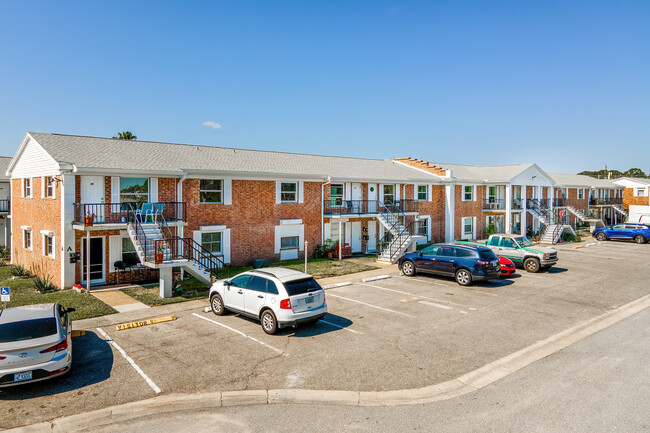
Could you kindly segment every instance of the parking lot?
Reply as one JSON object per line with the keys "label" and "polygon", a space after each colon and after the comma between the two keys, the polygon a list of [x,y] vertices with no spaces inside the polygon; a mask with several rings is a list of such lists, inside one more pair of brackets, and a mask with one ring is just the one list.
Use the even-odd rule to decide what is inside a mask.
{"label": "parking lot", "polygon": [[[73,372],[61,379],[0,390],[0,404],[4,416],[0,427],[18,426],[154,396],[160,393],[182,393],[255,389],[294,388],[378,391],[421,387],[452,379],[588,319],[650,293],[647,275],[650,246],[618,242],[605,242],[578,249],[567,246],[558,247],[560,260],[556,267],[532,275],[520,269],[514,277],[461,287],[451,279],[422,275],[409,278],[400,275],[394,267],[389,273],[391,278],[363,283],[351,276],[351,285],[326,290],[329,314],[315,326],[284,329],[274,336],[265,334],[258,323],[232,314],[219,317],[203,311],[207,301],[174,306],[177,320],[123,331],[115,331],[115,315],[75,322],[75,329],[87,330],[86,336],[74,339]],[[150,317],[161,316],[163,310],[151,309]]]}

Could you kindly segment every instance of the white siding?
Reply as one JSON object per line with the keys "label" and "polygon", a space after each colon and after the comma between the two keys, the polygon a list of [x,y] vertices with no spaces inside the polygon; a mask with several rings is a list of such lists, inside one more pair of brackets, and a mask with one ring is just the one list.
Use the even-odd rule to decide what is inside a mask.
{"label": "white siding", "polygon": [[59,174],[58,164],[54,160],[36,141],[30,138],[15,165],[12,171],[12,178],[38,177],[43,176],[51,176]]}

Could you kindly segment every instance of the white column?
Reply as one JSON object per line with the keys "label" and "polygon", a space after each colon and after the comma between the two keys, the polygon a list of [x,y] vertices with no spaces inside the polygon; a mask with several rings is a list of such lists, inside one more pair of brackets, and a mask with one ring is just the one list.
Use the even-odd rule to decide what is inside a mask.
{"label": "white column", "polygon": [[451,184],[445,186],[445,242],[453,242],[454,238],[455,222],[455,214],[454,210],[455,200],[455,185]]}
{"label": "white column", "polygon": [[172,267],[159,268],[159,296],[163,298],[172,298]]}
{"label": "white column", "polygon": [[342,224],[342,220],[343,219],[339,218],[339,237],[338,241],[339,249],[339,260],[342,260],[342,254],[343,240],[342,231],[343,233]]}
{"label": "white column", "polygon": [[[522,208],[520,220],[520,233],[525,236],[526,235],[527,221],[527,190],[526,185],[521,185],[521,204],[522,202],[521,208]],[[535,219],[533,219],[533,226],[535,229]]]}
{"label": "white column", "polygon": [[505,186],[505,208],[506,212],[505,217],[505,232],[509,234],[512,233],[512,185],[509,184]]}

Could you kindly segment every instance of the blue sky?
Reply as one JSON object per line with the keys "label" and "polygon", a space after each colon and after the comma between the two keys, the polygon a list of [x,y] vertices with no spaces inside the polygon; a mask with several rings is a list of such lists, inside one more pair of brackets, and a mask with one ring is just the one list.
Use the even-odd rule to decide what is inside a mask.
{"label": "blue sky", "polygon": [[650,172],[650,1],[636,1],[362,1],[185,1],[181,2],[111,1],[0,1],[0,154],[13,155],[26,130],[110,137],[122,129],[134,132],[140,139],[282,151],[383,158],[411,156],[431,161],[472,164],[538,163],[544,170],[570,172],[607,167],[624,170],[635,165]]}

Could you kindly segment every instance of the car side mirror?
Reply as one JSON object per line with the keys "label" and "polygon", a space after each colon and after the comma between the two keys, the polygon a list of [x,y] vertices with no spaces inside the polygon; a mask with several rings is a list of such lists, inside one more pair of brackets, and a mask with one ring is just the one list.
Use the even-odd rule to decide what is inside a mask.
{"label": "car side mirror", "polygon": [[66,310],[67,313],[72,313],[76,311],[76,309],[72,307],[68,308]]}
{"label": "car side mirror", "polygon": [[421,252],[420,250],[418,253],[419,256],[422,256],[423,254],[422,250]]}

